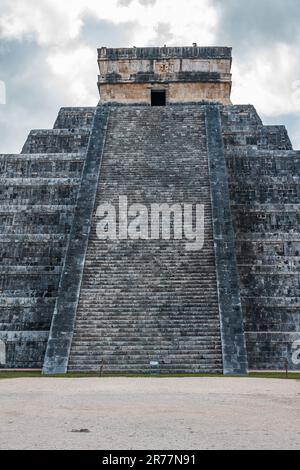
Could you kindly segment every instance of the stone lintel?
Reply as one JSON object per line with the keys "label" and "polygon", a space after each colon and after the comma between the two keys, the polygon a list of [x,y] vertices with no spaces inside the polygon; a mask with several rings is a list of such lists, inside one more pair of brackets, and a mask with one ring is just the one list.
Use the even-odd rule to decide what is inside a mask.
{"label": "stone lintel", "polygon": [[138,47],[128,48],[109,48],[103,47],[98,49],[98,59],[112,59],[116,60],[123,59],[157,59],[162,58],[166,59],[171,58],[189,58],[212,59],[232,59],[232,47],[146,47],[142,48]]}

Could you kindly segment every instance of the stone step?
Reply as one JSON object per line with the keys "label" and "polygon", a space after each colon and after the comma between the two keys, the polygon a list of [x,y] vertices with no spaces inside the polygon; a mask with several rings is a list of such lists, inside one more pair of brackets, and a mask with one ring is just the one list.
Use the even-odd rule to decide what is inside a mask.
{"label": "stone step", "polygon": [[140,336],[134,333],[130,335],[114,335],[112,334],[105,336],[105,331],[100,335],[94,336],[90,335],[82,336],[79,335],[74,342],[74,351],[85,351],[95,341],[99,341],[99,346],[101,346],[101,350],[106,347],[114,351],[117,348],[128,348],[128,350],[144,346],[142,353],[148,348],[152,350],[159,349],[166,347],[167,349],[171,347],[170,345],[176,343],[176,350],[182,347],[189,350],[194,349],[198,350],[205,346],[205,347],[209,348],[210,345],[214,350],[219,349],[218,344],[219,339],[218,336],[209,335],[205,336],[197,336],[197,332],[193,335],[188,336],[177,334],[176,330],[173,334],[157,334],[155,337],[151,332],[147,335],[140,334]]}
{"label": "stone step", "polygon": [[145,328],[151,328],[151,326],[157,328],[157,326],[164,327],[170,327],[170,324],[172,324],[172,328],[181,328],[183,325],[186,329],[186,323],[187,319],[192,322],[191,330],[198,327],[196,326],[216,326],[218,323],[218,319],[211,319],[210,321],[208,317],[196,318],[189,316],[183,317],[181,321],[176,318],[172,318],[172,321],[166,319],[164,320],[157,319],[152,321],[149,317],[145,316],[144,318],[139,319],[139,316],[135,322],[132,317],[127,320],[117,320],[113,317],[113,324],[110,317],[103,318],[95,320],[77,320],[76,324],[78,327],[82,326],[86,329],[90,329],[94,328],[98,329],[109,328],[131,328],[135,326],[140,325]]}
{"label": "stone step", "polygon": [[96,232],[97,217],[93,217],[92,226],[86,258],[69,366],[70,370],[96,370],[103,355],[108,355],[109,366],[112,370],[141,371],[149,370],[149,361],[161,354],[173,358],[176,364],[165,365],[166,369],[182,372],[200,370],[209,372],[222,371],[222,358],[213,241],[210,188],[207,157],[204,114],[200,107],[155,109],[131,106],[111,108],[100,178],[95,207],[103,201],[118,205],[118,195],[126,195],[129,202],[150,203],[205,203],[205,226],[206,233],[204,249],[196,253],[185,251],[184,241],[141,240],[137,241],[123,240],[118,243],[99,241]]}
{"label": "stone step", "polygon": [[[203,368],[195,366],[196,367],[191,367],[191,365],[186,365],[182,365],[173,367],[166,367],[160,368],[160,373],[170,374],[203,374],[220,375],[224,372],[220,365],[220,367],[210,368],[206,368],[204,365]],[[144,365],[143,367],[139,366],[131,365],[130,367],[126,366],[124,368],[120,367],[110,367],[104,370],[108,373],[143,374],[148,373],[152,375],[156,375],[158,373],[150,369],[149,365]],[[93,365],[89,365],[83,366],[79,369],[75,365],[69,366],[69,371],[78,372],[94,372],[99,371],[99,367]]]}
{"label": "stone step", "polygon": [[185,365],[191,367],[203,367],[206,369],[218,367],[222,368],[222,361],[219,360],[220,354],[210,355],[201,354],[197,356],[194,356],[189,353],[170,358],[165,355],[156,354],[154,352],[148,356],[146,354],[141,358],[137,357],[121,356],[108,356],[104,355],[95,357],[90,357],[90,359],[84,359],[78,356],[69,362],[69,367],[75,368],[77,364],[81,364],[79,367],[87,368],[92,367],[98,368],[103,361],[106,363],[108,368],[114,367],[117,368],[126,368],[130,369],[138,366],[148,368],[151,361],[158,361],[161,365],[164,361],[168,366],[183,367]]}

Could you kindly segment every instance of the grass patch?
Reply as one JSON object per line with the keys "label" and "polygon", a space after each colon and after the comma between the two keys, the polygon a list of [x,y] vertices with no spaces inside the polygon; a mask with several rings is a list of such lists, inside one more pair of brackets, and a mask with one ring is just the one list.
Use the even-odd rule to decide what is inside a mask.
{"label": "grass patch", "polygon": [[[92,373],[88,372],[70,372],[66,374],[43,376],[41,371],[0,371],[0,379],[34,378],[84,378],[100,378],[97,372]],[[147,373],[143,374],[109,373],[104,373],[103,378],[121,377],[136,378],[154,378],[152,377],[161,378],[167,378],[200,377],[204,378],[213,377],[217,378],[236,377],[234,376],[228,376],[208,374],[153,374]],[[285,372],[250,372],[248,378],[255,378],[278,379],[287,379],[300,380],[300,372],[290,373],[286,376]]]}
{"label": "grass patch", "polygon": [[1,371],[0,369],[0,379],[11,379],[28,377],[29,378],[37,377],[41,377],[41,372],[32,371],[27,372],[17,371]]}
{"label": "grass patch", "polygon": [[261,378],[280,379],[293,379],[300,380],[300,372],[291,372],[286,376],[286,372],[250,372],[248,377],[255,378]]}

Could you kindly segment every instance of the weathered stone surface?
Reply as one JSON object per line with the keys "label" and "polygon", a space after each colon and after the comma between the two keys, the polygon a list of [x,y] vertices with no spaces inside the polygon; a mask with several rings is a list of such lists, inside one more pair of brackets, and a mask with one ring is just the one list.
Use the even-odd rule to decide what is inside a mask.
{"label": "weathered stone surface", "polygon": [[35,130],[31,131],[25,144],[22,150],[22,154],[39,153],[85,153],[87,148],[89,137],[89,130],[85,128],[81,129],[71,129]]}
{"label": "weathered stone surface", "polygon": [[54,129],[77,129],[90,128],[92,124],[95,112],[96,107],[82,107],[80,108],[61,108],[58,115],[57,119],[54,125]]}
{"label": "weathered stone surface", "polygon": [[[6,359],[0,366],[8,368],[29,368],[42,367],[46,347],[56,299],[58,286],[69,233],[72,225],[74,209],[81,182],[81,176],[85,155],[81,153],[67,153],[71,148],[76,151],[73,135],[82,134],[74,129],[74,133],[68,134],[68,139],[60,138],[64,134],[51,131],[34,133],[45,136],[46,144],[42,146],[40,136],[36,141],[32,136],[27,143],[29,151],[35,153],[16,155],[0,155],[0,218],[1,222],[0,239],[0,339],[5,343]],[[76,121],[82,125],[88,111],[75,109],[68,114],[77,117]],[[86,120],[85,136],[90,131]],[[64,153],[40,153],[54,150]],[[57,123],[62,121],[62,110]]]}
{"label": "weathered stone surface", "polygon": [[247,355],[243,325],[243,319],[236,259],[234,230],[233,230],[227,172],[223,143],[221,120],[218,106],[205,106],[206,116],[206,131],[208,151],[209,173],[211,191],[216,272],[218,287],[218,296],[221,328],[224,374],[232,374],[245,375],[248,371]]}
{"label": "weathered stone surface", "polygon": [[44,373],[49,374],[65,373],[67,368],[78,304],[83,272],[91,225],[92,212],[94,207],[96,193],[101,166],[103,147],[105,142],[108,108],[103,106],[98,106],[95,113],[83,171],[81,184],[74,215],[74,221],[70,234],[68,247],[63,268],[47,347],[43,369]]}
{"label": "weathered stone surface", "polygon": [[236,250],[240,280],[242,304],[249,365],[250,369],[283,369],[286,358],[291,369],[300,369],[292,360],[293,342],[300,339],[299,290],[300,221],[299,216],[300,184],[299,174],[300,166],[300,153],[292,150],[291,144],[284,126],[263,126],[253,107],[246,106],[223,107],[223,120],[232,214],[236,238]]}
{"label": "weathered stone surface", "polygon": [[226,149],[234,150],[234,147],[243,147],[257,149],[292,150],[292,146],[285,127],[283,126],[264,126],[254,107],[250,105],[233,105],[229,106],[225,106],[221,108],[224,145]]}
{"label": "weathered stone surface", "polygon": [[47,342],[68,235],[73,219],[74,206],[80,183],[83,159],[74,154],[58,155],[23,155],[0,156],[1,175],[0,184],[0,218],[1,222],[0,241],[0,255],[1,259],[0,274],[0,339],[6,342],[6,362],[5,367],[41,367]]}
{"label": "weathered stone surface", "polygon": [[161,90],[164,89],[166,93],[166,99],[169,104],[197,102],[205,101],[208,102],[217,102],[229,103],[228,97],[230,93],[231,84],[225,83],[216,84],[208,81],[193,83],[188,83],[184,81],[181,83],[177,81],[176,83],[156,81],[152,83],[121,83],[116,86],[112,86],[109,84],[104,84],[100,86],[101,101],[110,103],[137,104],[150,105],[151,101],[151,90],[157,89]]}
{"label": "weathered stone surface", "polygon": [[103,48],[98,50],[98,61],[100,74],[98,78],[98,86],[102,102],[117,102],[125,104],[141,103],[146,105],[151,103],[151,89],[159,88],[166,90],[166,100],[169,104],[177,102],[194,102],[209,101],[230,104],[231,80],[231,48],[217,48],[184,47],[180,48],[145,48],[123,49],[111,49]]}
{"label": "weathered stone surface", "polygon": [[166,59],[174,58],[175,59],[188,59],[192,58],[206,60],[213,60],[220,59],[231,60],[232,54],[232,48],[228,47],[202,47],[195,46],[191,47],[148,47],[140,48],[142,47],[126,48],[109,48],[103,47],[98,49],[98,59],[117,60],[122,60],[126,59],[135,60],[133,59],[142,60],[151,60],[159,58]]}
{"label": "weathered stone surface", "polygon": [[[69,365],[69,370],[98,370],[103,360],[106,370],[115,371],[142,372],[149,370],[150,361],[158,361],[162,372],[196,372],[219,373],[223,371],[213,235],[204,107],[194,105],[156,108],[140,106],[111,107],[101,172],[85,264]],[[192,203],[205,204],[205,244],[203,250],[194,252],[186,251],[184,240],[123,240],[118,242],[99,240],[96,234],[96,209],[99,204],[105,202],[118,205],[118,198],[123,195],[128,196],[128,204],[139,203],[149,207],[153,203]]]}

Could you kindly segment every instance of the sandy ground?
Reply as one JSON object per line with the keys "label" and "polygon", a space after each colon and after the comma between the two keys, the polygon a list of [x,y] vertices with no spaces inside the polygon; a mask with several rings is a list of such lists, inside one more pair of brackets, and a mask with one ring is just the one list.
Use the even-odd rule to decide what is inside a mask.
{"label": "sandy ground", "polygon": [[[175,450],[188,449],[300,449],[300,382],[295,380],[284,380],[237,378],[148,378],[60,379],[44,378],[26,379],[0,380],[0,449],[148,449]],[[79,432],[82,428],[90,432]]]}

